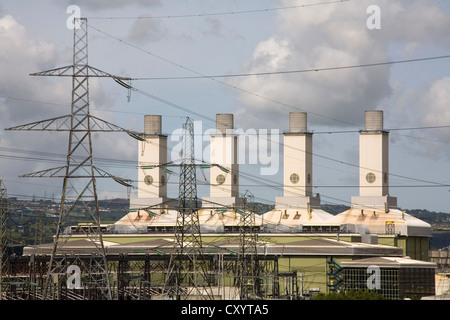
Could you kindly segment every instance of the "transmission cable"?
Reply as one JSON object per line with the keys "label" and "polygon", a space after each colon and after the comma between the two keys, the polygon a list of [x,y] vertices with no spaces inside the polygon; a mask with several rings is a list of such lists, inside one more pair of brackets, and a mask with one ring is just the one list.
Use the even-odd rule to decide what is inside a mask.
{"label": "transmission cable", "polygon": [[417,58],[413,59],[388,61],[344,66],[330,67],[314,68],[294,70],[278,71],[269,72],[249,73],[225,74],[212,75],[192,76],[163,77],[140,77],[132,78],[132,80],[173,80],[196,79],[224,78],[241,77],[261,76],[290,74],[307,73],[323,71],[330,71],[347,69],[360,68],[380,66],[397,64],[418,62],[432,60],[442,59],[446,59],[450,58],[450,55],[444,55],[440,56],[436,56]]}
{"label": "transmission cable", "polygon": [[151,19],[166,19],[187,18],[204,17],[213,16],[236,15],[240,14],[263,13],[285,10],[327,5],[346,2],[351,0],[336,0],[334,1],[320,2],[316,3],[296,5],[289,6],[268,8],[258,9],[253,9],[236,11],[218,12],[205,13],[189,14],[169,15],[153,16],[128,16],[106,17],[86,17],[90,20],[128,20]]}

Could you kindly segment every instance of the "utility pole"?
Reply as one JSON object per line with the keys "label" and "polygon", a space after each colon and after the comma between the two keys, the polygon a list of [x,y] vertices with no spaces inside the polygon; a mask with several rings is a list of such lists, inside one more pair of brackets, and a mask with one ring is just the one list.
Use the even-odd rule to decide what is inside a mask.
{"label": "utility pole", "polygon": [[[62,178],[63,182],[58,223],[50,258],[48,274],[43,292],[43,299],[65,299],[64,293],[68,290],[77,289],[87,290],[92,299],[112,299],[112,293],[110,284],[107,259],[102,237],[97,193],[96,178],[112,178],[121,184],[129,186],[125,180],[112,176],[94,165],[91,132],[125,132],[139,140],[139,135],[124,129],[91,115],[89,108],[89,87],[88,83],[90,77],[105,77],[112,78],[122,85],[128,78],[115,76],[90,66],[88,62],[88,45],[87,18],[78,18],[79,28],[74,28],[73,65],[58,68],[32,74],[34,76],[64,76],[72,78],[72,95],[71,114],[50,119],[35,122],[7,129],[8,130],[43,131],[62,131],[69,132],[69,137],[66,166],[55,168],[24,175],[24,177],[43,177]],[[79,255],[69,255],[65,249],[65,245],[70,236],[62,233],[67,219],[76,210],[85,212],[92,222],[85,225],[82,229],[92,246],[93,252],[88,260]],[[69,275],[75,277],[80,280],[81,286],[72,286],[69,282]],[[70,270],[74,270],[72,275]]]}

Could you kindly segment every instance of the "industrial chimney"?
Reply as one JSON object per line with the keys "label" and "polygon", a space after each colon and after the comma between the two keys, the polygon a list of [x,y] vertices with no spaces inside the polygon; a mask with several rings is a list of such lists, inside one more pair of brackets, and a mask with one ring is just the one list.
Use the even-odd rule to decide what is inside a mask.
{"label": "industrial chimney", "polygon": [[359,141],[360,145],[359,160],[359,165],[360,197],[352,197],[352,206],[357,207],[376,207],[383,208],[396,207],[397,203],[396,198],[389,196],[389,133],[383,129],[383,111],[379,110],[371,110],[365,112],[365,130],[361,131]]}
{"label": "industrial chimney", "polygon": [[313,176],[312,159],[312,133],[307,131],[307,113],[303,112],[291,112],[289,115],[289,131],[284,134],[284,171],[283,178],[284,190],[283,197],[276,197],[276,204],[277,208],[292,207],[316,207],[320,206],[320,201],[319,197],[312,197]]}
{"label": "industrial chimney", "polygon": [[235,205],[239,205],[239,175],[238,152],[238,137],[234,132],[234,119],[233,114],[216,114],[216,133],[211,135],[210,144],[210,161],[211,165],[210,172],[210,198],[203,198],[204,202],[204,206],[214,206]]}
{"label": "industrial chimney", "polygon": [[162,119],[160,115],[144,115],[144,133],[145,141],[138,141],[138,187],[137,198],[130,199],[130,207],[136,207],[149,206],[159,204],[165,202],[167,195],[167,172],[159,165],[167,163],[167,135],[162,135]]}

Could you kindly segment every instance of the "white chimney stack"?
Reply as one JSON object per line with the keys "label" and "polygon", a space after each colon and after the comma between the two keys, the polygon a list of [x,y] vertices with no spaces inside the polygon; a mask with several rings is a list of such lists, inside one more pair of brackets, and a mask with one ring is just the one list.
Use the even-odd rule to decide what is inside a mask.
{"label": "white chimney stack", "polygon": [[212,135],[210,141],[210,161],[211,165],[210,172],[210,197],[203,198],[204,202],[203,206],[214,206],[239,205],[239,175],[238,152],[238,136],[234,134],[234,119],[233,114],[216,114],[216,134]]}
{"label": "white chimney stack", "polygon": [[383,129],[383,111],[379,110],[371,110],[365,112],[365,130],[360,132],[359,172],[360,180],[360,197],[352,197],[352,206],[389,208],[390,207],[396,207],[396,198],[389,197],[389,133]]}
{"label": "white chimney stack", "polygon": [[167,163],[167,136],[162,134],[162,119],[160,115],[144,115],[144,128],[145,140],[138,142],[138,199],[131,199],[131,206],[153,205],[164,202],[167,196],[167,174],[160,165]]}
{"label": "white chimney stack", "polygon": [[312,133],[307,131],[307,113],[303,112],[291,112],[289,115],[289,131],[284,134],[284,171],[283,178],[284,190],[283,197],[277,197],[276,202],[277,208],[292,207],[315,207],[319,206],[319,198],[312,197],[313,176],[312,157]]}

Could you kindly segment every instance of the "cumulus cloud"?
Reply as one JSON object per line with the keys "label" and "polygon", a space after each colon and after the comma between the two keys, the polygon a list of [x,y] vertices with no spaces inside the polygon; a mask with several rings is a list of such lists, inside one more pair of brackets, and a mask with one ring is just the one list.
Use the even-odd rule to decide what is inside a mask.
{"label": "cumulus cloud", "polygon": [[[365,64],[392,60],[390,52],[401,53],[394,58],[405,58],[427,46],[449,46],[448,31],[450,27],[450,13],[442,11],[437,7],[424,0],[402,2],[381,0],[379,1],[354,1],[299,10],[283,10],[278,13],[276,32],[268,39],[258,44],[251,57],[243,67],[243,72],[250,73],[325,68]],[[249,126],[267,125],[275,119],[285,118],[288,112],[298,110],[310,112],[311,119],[315,124],[338,125],[363,125],[364,110],[386,107],[396,90],[391,85],[392,65],[305,73],[247,77],[237,82],[237,86],[258,95],[240,94],[241,107],[236,111],[238,119],[245,119]],[[368,18],[367,7],[373,3],[381,7],[381,30],[371,30],[365,25]],[[261,99],[260,95],[271,99]],[[263,124],[264,119],[269,119]]]}
{"label": "cumulus cloud", "polygon": [[394,122],[401,124],[400,127],[405,127],[405,123],[408,123],[407,127],[411,127],[434,128],[435,129],[423,129],[419,131],[403,131],[398,136],[394,134],[395,141],[403,139],[414,139],[417,143],[408,143],[403,145],[409,152],[415,154],[435,159],[445,159],[450,160],[450,130],[447,128],[435,128],[438,127],[445,127],[450,125],[450,77],[446,77],[433,81],[430,84],[422,85],[419,90],[408,89],[400,94],[397,101],[396,107],[391,113]]}
{"label": "cumulus cloud", "polygon": [[[64,92],[62,83],[49,85],[51,80],[36,81],[30,77],[29,73],[47,69],[53,67],[53,61],[57,59],[58,54],[54,45],[38,38],[34,37],[10,15],[5,15],[0,20],[0,69],[2,73],[0,80],[0,142],[2,146],[2,178],[6,180],[17,180],[18,176],[32,171],[42,169],[43,163],[37,160],[18,163],[17,159],[23,156],[23,154],[11,153],[6,150],[17,149],[52,150],[57,153],[58,146],[62,141],[58,136],[40,136],[23,132],[3,130],[13,126],[39,120],[41,116],[48,116],[56,110],[63,110],[67,112],[69,105],[50,104],[52,102],[60,102],[67,96]],[[49,104],[40,103],[36,104],[34,101],[49,102]],[[25,184],[20,189],[26,189]]]}
{"label": "cumulus cloud", "polygon": [[[45,116],[52,114],[55,110],[59,110],[65,107],[58,104],[66,98],[71,96],[64,92],[64,81],[57,83],[49,79],[42,81],[38,81],[34,78],[29,76],[30,73],[52,68],[54,67],[54,61],[57,60],[58,54],[55,45],[38,38],[31,36],[23,26],[19,24],[12,16],[6,15],[0,19],[0,57],[0,68],[2,72],[0,79],[0,95],[3,101],[1,102],[2,114],[0,121],[2,128],[4,128],[20,121],[37,121],[36,117],[44,115]],[[32,101],[49,102],[49,104],[41,103],[36,106]],[[66,106],[65,112],[69,110]],[[0,135],[4,134],[0,131]]]}
{"label": "cumulus cloud", "polygon": [[423,126],[440,126],[449,125],[450,121],[450,89],[450,77],[445,77],[444,79],[438,80],[433,83],[425,94],[423,100],[423,105],[427,106],[426,109],[427,113],[423,115],[422,122]]}
{"label": "cumulus cloud", "polygon": [[[429,90],[424,95],[423,100],[423,105],[427,111],[424,115],[421,122],[422,126],[446,126],[450,125],[450,77],[446,77],[432,83]],[[439,143],[437,144],[426,144],[430,154],[443,155],[450,161],[450,149],[448,146],[450,143],[450,129],[438,129],[432,131],[433,137],[428,132],[428,137],[431,139],[437,139]]]}

